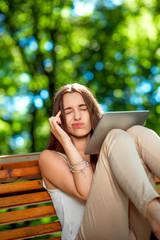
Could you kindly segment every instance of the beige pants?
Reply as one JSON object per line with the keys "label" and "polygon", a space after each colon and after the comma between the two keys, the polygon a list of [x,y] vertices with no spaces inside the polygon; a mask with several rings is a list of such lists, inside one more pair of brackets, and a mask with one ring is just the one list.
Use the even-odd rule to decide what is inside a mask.
{"label": "beige pants", "polygon": [[147,221],[145,218],[147,203],[155,198],[160,197],[155,190],[154,178],[153,173],[160,178],[160,138],[153,131],[141,126],[134,126],[126,132],[122,130],[117,129],[110,131],[105,140],[102,147],[93,180],[89,196],[87,202],[84,217],[78,234],[76,240],[146,240],[150,239],[151,231]]}

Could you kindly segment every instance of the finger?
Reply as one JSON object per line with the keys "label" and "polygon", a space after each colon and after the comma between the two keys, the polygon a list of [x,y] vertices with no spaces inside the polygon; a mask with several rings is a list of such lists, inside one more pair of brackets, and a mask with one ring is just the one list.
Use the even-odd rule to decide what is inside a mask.
{"label": "finger", "polygon": [[61,115],[61,111],[59,111],[56,116],[57,120],[56,119],[57,124],[61,124],[61,120],[60,115]]}
{"label": "finger", "polygon": [[60,117],[61,113],[61,109],[56,115],[56,117]]}
{"label": "finger", "polygon": [[50,126],[51,132],[53,128],[54,131],[54,129],[53,122],[51,118],[47,119],[49,120]]}
{"label": "finger", "polygon": [[57,116],[53,117],[53,116],[49,118],[49,120],[52,124],[52,122],[57,123],[58,119],[58,117]]}
{"label": "finger", "polygon": [[56,115],[55,117],[57,124],[61,124],[61,118],[60,117],[61,113],[61,109]]}
{"label": "finger", "polygon": [[54,130],[55,126],[56,124],[57,126],[56,118],[55,117],[51,117],[50,119],[49,117],[49,121],[51,128],[53,128]]}
{"label": "finger", "polygon": [[51,131],[52,129],[55,133],[55,130],[58,130],[60,128],[59,125],[61,122],[58,122],[60,121],[55,118],[57,117],[51,117],[50,119],[49,117],[49,122],[51,127]]}
{"label": "finger", "polygon": [[57,124],[55,118],[53,121],[52,118],[49,119],[50,125],[50,130],[54,136],[58,139],[59,139],[60,133],[62,130],[62,128]]}

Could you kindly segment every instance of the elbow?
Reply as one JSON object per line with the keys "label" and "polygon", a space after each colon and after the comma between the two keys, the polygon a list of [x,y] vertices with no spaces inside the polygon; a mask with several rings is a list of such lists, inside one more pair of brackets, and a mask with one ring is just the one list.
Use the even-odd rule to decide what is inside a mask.
{"label": "elbow", "polygon": [[83,198],[85,202],[86,202],[88,198],[89,192],[85,194],[84,194]]}
{"label": "elbow", "polygon": [[87,200],[87,198],[85,196],[81,196],[78,198],[84,202],[88,201]]}
{"label": "elbow", "polygon": [[81,196],[79,196],[78,199],[84,202],[88,201],[87,200],[87,197]]}
{"label": "elbow", "polygon": [[83,197],[83,201],[86,202],[87,202],[87,198],[89,197]]}
{"label": "elbow", "polygon": [[82,193],[80,194],[79,192],[79,196],[80,200],[84,201],[85,202],[86,202],[88,198],[89,192],[85,192],[84,194],[84,191],[82,195]]}
{"label": "elbow", "polygon": [[79,196],[79,200],[80,199],[86,202],[88,198],[90,191],[91,184],[90,186],[90,183],[88,186],[84,186],[84,185],[80,187],[82,188],[77,189],[77,192]]}

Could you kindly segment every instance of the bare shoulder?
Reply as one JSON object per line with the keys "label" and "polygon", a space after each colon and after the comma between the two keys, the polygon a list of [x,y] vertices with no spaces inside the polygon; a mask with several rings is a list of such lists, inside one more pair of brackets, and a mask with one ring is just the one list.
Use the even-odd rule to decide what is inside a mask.
{"label": "bare shoulder", "polygon": [[47,150],[45,150],[40,153],[38,161],[41,162],[42,162],[48,159],[49,158],[58,156],[56,155],[58,154],[54,151],[46,149]]}
{"label": "bare shoulder", "polygon": [[63,186],[65,185],[66,177],[67,179],[68,175],[71,175],[69,168],[69,166],[66,159],[61,155],[58,152],[50,150],[45,150],[40,154],[39,159],[39,165],[42,176],[48,189],[56,189],[54,188],[63,189],[64,191]]}
{"label": "bare shoulder", "polygon": [[41,152],[38,160],[39,162],[40,167],[43,167],[51,165],[53,166],[53,164],[59,165],[60,164],[65,164],[65,165],[67,164],[67,160],[61,155],[55,151],[46,149],[47,150],[45,150]]}

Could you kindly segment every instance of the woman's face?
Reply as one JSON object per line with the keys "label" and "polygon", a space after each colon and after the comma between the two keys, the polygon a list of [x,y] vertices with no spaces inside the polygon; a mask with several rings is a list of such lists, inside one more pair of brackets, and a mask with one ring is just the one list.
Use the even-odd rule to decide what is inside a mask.
{"label": "woman's face", "polygon": [[85,102],[81,94],[77,92],[73,92],[75,93],[68,93],[64,94],[63,99],[64,110],[65,114],[67,131],[70,136],[78,137],[84,137],[90,135],[91,129],[91,124],[89,112]]}

